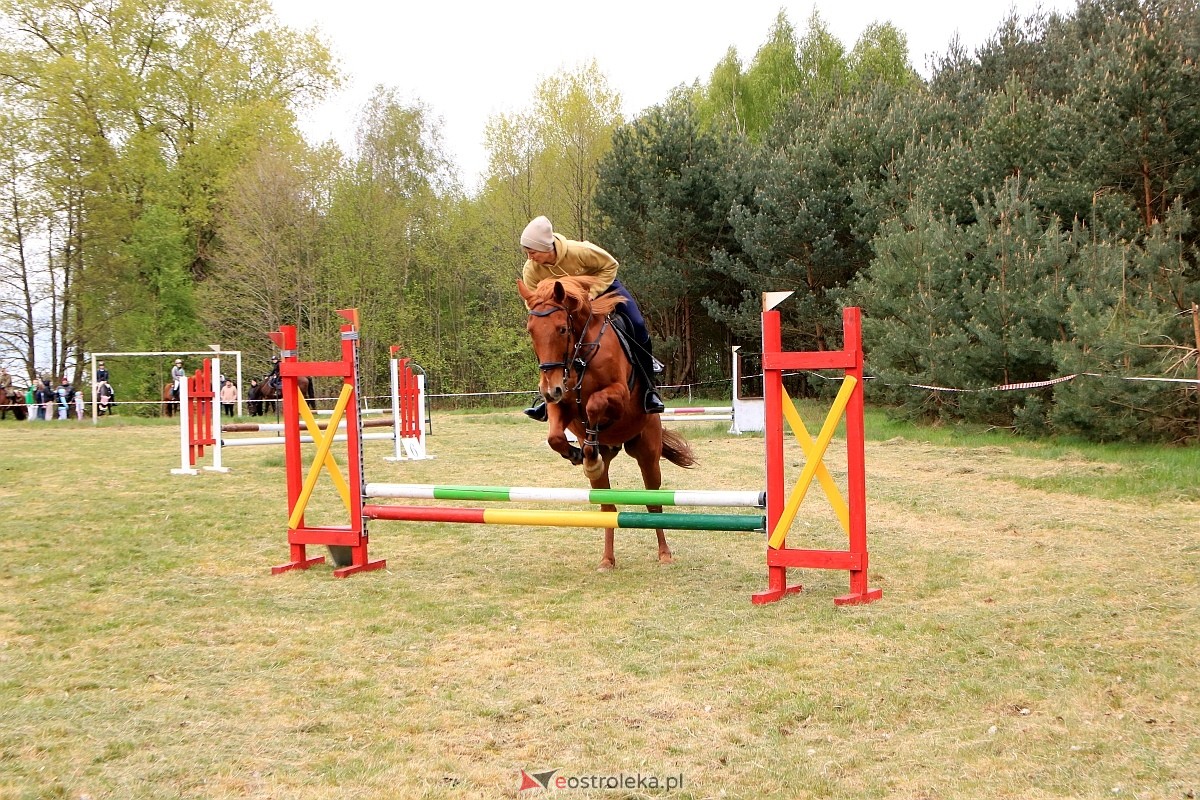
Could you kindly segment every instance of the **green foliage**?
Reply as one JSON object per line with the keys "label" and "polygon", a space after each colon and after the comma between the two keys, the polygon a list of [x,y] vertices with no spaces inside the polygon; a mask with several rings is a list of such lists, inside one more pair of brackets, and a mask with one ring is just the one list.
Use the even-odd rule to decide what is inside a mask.
{"label": "green foliage", "polygon": [[[696,382],[702,364],[724,364],[726,335],[721,327],[705,328],[702,304],[706,299],[732,301],[729,283],[712,265],[711,251],[733,246],[721,209],[729,205],[722,186],[722,172],[729,146],[701,129],[695,107],[682,95],[667,105],[656,107],[617,132],[611,152],[601,165],[602,190],[596,195],[596,205],[606,217],[602,240],[622,263],[621,278],[637,298],[655,336],[657,357],[667,366],[666,383]],[[703,377],[720,377],[721,371]]]}
{"label": "green foliage", "polygon": [[[61,0],[0,1],[9,36],[0,47],[0,164],[3,168],[0,214],[0,341],[34,368],[33,308],[53,306],[51,369],[58,371],[90,349],[196,344],[214,339],[266,358],[265,330],[296,323],[306,355],[334,356],[338,308],[357,307],[363,323],[362,365],[367,391],[383,392],[390,345],[397,344],[428,371],[432,392],[510,390],[536,381],[513,288],[521,261],[516,236],[530,217],[547,213],[561,233],[601,243],[622,261],[622,277],[642,302],[671,381],[724,380],[733,341],[754,353],[762,291],[795,290],[783,310],[785,346],[808,351],[840,347],[840,305],[864,307],[872,396],[913,418],[1007,427],[1029,435],[1078,435],[1103,440],[1196,440],[1200,394],[1187,383],[1128,380],[1140,376],[1194,381],[1200,374],[1200,249],[1194,206],[1200,198],[1197,6],[1195,0],[1082,0],[1070,14],[1009,15],[976,53],[950,42],[926,84],[910,66],[905,37],[891,24],[871,24],[848,49],[814,12],[801,32],[780,12],[748,65],[730,48],[703,83],[681,87],[628,123],[598,64],[556,73],[535,87],[528,108],[492,118],[485,133],[490,165],[479,186],[464,194],[442,149],[433,110],[380,86],[361,115],[355,153],[308,148],[294,132],[294,109],[336,83],[328,52],[317,38],[279,28],[258,0],[122,0],[81,13]],[[1047,389],[996,392],[989,387],[1068,375],[1082,376]],[[913,383],[969,390],[931,393]]]}
{"label": "green foliage", "polygon": [[46,236],[45,265],[28,264],[25,269],[45,272],[54,287],[52,319],[55,368],[70,361],[81,362],[85,350],[132,348],[137,341],[154,336],[159,347],[190,340],[199,335],[190,284],[207,276],[215,248],[216,209],[239,165],[266,140],[297,140],[291,107],[319,96],[337,80],[328,51],[314,36],[293,33],[272,21],[269,6],[259,0],[171,0],[153,5],[131,0],[81,6],[57,0],[0,3],[0,18],[11,33],[0,48],[0,82],[5,98],[30,126],[23,153],[31,167],[24,177],[26,191],[36,198],[39,210],[25,236]]}
{"label": "green foliage", "polygon": [[531,109],[519,113],[502,115],[490,119],[485,135],[489,156],[489,170],[485,180],[484,201],[490,213],[498,213],[516,235],[533,216],[544,214],[553,221],[557,230],[577,239],[591,238],[598,221],[592,201],[597,188],[597,165],[611,146],[612,134],[622,122],[619,97],[594,61],[574,71],[561,70],[543,81],[535,88]]}
{"label": "green foliage", "polygon": [[189,247],[187,226],[178,213],[169,208],[156,204],[145,206],[133,226],[126,249],[131,261],[139,266],[140,288],[150,294],[144,307],[156,310],[153,326],[140,332],[145,348],[178,349],[198,340],[201,332],[197,322],[192,279],[188,268],[195,252]]}

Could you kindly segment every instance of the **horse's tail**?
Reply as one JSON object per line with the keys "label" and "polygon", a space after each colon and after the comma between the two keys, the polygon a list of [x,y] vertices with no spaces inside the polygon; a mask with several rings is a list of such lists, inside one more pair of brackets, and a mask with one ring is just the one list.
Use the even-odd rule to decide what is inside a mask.
{"label": "horse's tail", "polygon": [[663,428],[662,433],[662,457],[679,467],[688,468],[695,466],[697,462],[695,454],[690,445],[682,435],[675,431]]}

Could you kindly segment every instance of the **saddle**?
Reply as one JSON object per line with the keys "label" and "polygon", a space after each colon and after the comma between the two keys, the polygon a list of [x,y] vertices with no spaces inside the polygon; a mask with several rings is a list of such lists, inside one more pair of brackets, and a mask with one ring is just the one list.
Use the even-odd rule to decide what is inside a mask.
{"label": "saddle", "polygon": [[[625,315],[619,312],[610,313],[610,323],[617,335],[618,340],[627,359],[636,369],[641,364],[633,348],[635,344],[632,337],[631,323]],[[663,372],[663,364],[651,355],[651,368],[655,374]]]}
{"label": "saddle", "polygon": [[629,320],[625,315],[618,312],[610,314],[610,324],[616,334],[626,358],[630,364],[637,368],[638,362],[632,347],[632,333]]}

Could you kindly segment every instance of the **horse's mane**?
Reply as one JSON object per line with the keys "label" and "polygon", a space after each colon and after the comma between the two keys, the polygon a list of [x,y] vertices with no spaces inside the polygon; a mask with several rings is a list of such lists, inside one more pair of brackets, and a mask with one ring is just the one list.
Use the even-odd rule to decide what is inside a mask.
{"label": "horse's mane", "polygon": [[625,298],[615,292],[602,295],[594,299],[590,299],[590,292],[598,279],[592,276],[566,276],[546,278],[539,283],[527,305],[531,307],[542,302],[548,302],[552,299],[555,283],[560,283],[566,295],[574,300],[580,305],[590,304],[593,313],[601,315],[609,314],[619,305],[625,302]]}

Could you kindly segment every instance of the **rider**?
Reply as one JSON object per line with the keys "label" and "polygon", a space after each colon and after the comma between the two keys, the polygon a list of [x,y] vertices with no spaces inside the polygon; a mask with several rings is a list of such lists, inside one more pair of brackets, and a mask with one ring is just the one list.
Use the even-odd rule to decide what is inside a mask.
{"label": "rider", "polygon": [[68,378],[64,377],[60,380],[60,385],[55,392],[58,411],[58,419],[63,420],[67,419],[69,406],[75,398],[75,391]]}
{"label": "rider", "polygon": [[281,387],[280,363],[280,359],[278,355],[273,355],[271,360],[272,364],[272,369],[268,376],[268,380],[272,386],[274,386],[278,393]]}
{"label": "rider", "polygon": [[186,373],[183,367],[182,359],[176,358],[171,371],[172,383],[172,398],[178,401],[180,394],[180,388],[182,381],[186,378]]}
{"label": "rider", "polygon": [[105,366],[105,361],[98,361],[97,365],[96,376],[97,383],[108,383],[109,379],[109,374]]}
{"label": "rider", "polygon": [[[527,257],[521,279],[530,290],[536,289],[539,282],[547,278],[586,275],[598,278],[591,290],[592,298],[611,292],[621,295],[626,300],[617,309],[629,322],[632,336],[631,349],[645,388],[644,409],[646,413],[658,414],[664,410],[664,405],[658,393],[654,376],[652,344],[644,319],[633,297],[617,278],[618,262],[611,254],[591,242],[570,240],[554,232],[550,220],[544,216],[538,216],[528,223],[519,240]],[[548,418],[545,403],[541,397],[524,413],[532,419],[544,421]]]}

